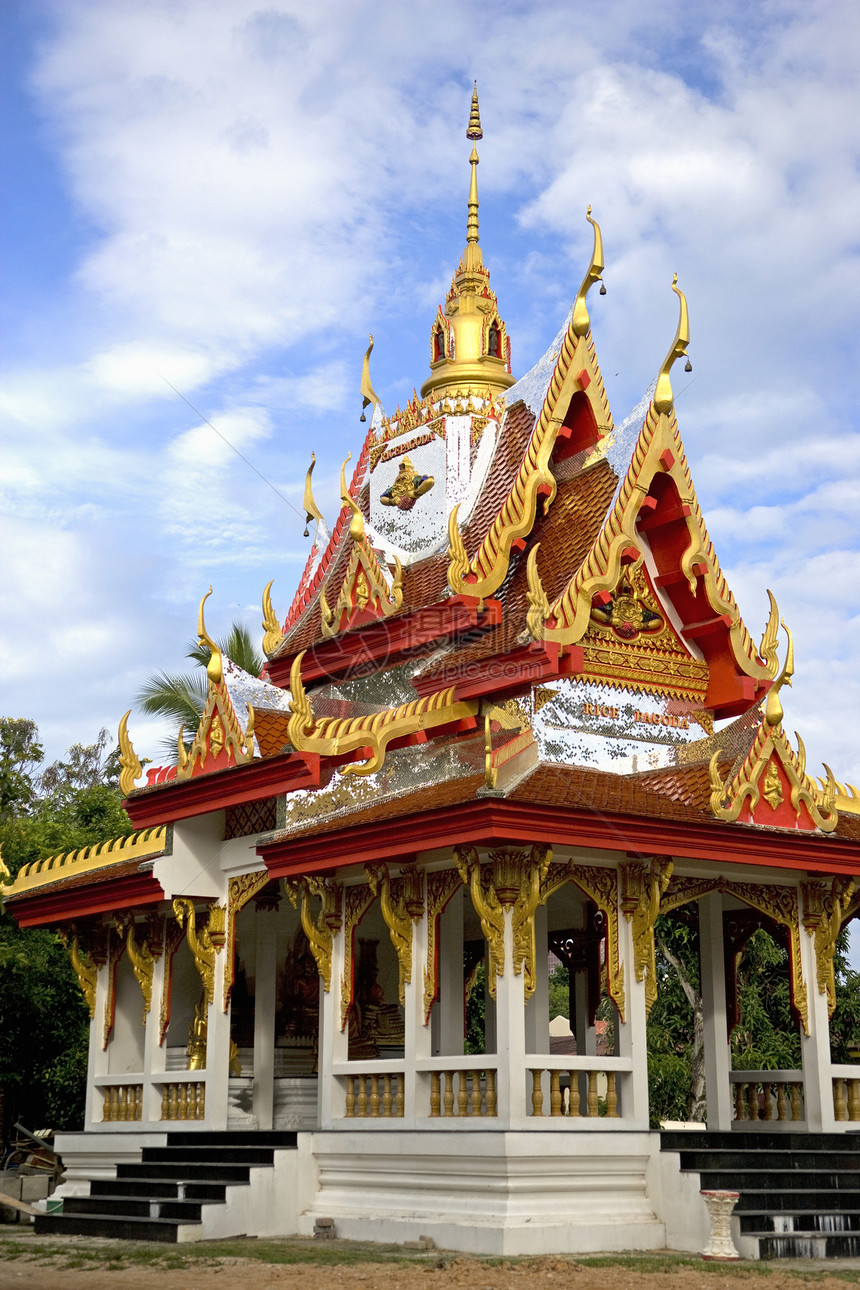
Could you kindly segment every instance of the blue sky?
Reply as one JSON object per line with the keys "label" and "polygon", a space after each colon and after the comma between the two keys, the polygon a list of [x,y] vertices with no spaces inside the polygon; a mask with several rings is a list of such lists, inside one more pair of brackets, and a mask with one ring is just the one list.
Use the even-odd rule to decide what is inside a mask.
{"label": "blue sky", "polygon": [[[284,615],[307,552],[302,519],[203,424],[165,382],[170,381],[298,508],[311,447],[317,452],[318,502],[333,517],[340,461],[360,444],[358,381],[367,334],[374,331],[373,383],[389,411],[427,375],[430,325],[464,243],[469,146],[464,136],[472,79],[478,80],[485,137],[480,147],[481,243],[521,375],[550,343],[580,282],[589,255],[588,202],[603,226],[608,294],[591,309],[596,345],[617,422],[647,388],[675,332],[674,270],[689,298],[694,373],[675,382],[681,432],[715,545],[751,631],[761,633],[771,587],[795,636],[798,667],[785,725],[802,733],[813,773],[827,759],[839,777],[860,783],[860,447],[857,380],[860,295],[857,50],[860,12],[852,1],[744,3],[467,3],[322,0],[317,5],[243,0],[72,0],[0,5],[4,67],[4,165],[12,198],[3,213],[2,576],[3,713],[36,719],[51,757],[117,723],[147,675],[180,667],[207,586],[210,631],[243,617],[257,630],[261,589],[273,577],[275,608]],[[154,755],[161,730],[136,714],[130,724],[139,752]]]}

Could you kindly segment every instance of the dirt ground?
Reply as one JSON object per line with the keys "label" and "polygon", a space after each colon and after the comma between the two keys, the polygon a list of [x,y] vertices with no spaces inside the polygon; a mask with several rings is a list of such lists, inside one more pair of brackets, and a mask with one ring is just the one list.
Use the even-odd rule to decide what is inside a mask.
{"label": "dirt ground", "polygon": [[848,1284],[860,1285],[860,1261],[706,1264],[685,1256],[607,1256],[580,1262],[574,1255],[505,1261],[474,1258],[440,1251],[417,1254],[386,1247],[382,1263],[373,1248],[345,1242],[320,1243],[266,1243],[255,1259],[195,1247],[193,1255],[180,1245],[161,1249],[111,1242],[52,1241],[49,1246],[30,1236],[5,1241],[6,1231],[0,1228],[0,1290],[212,1290],[213,1285],[235,1290],[563,1290],[726,1290],[738,1290],[753,1283],[762,1290],[845,1290]]}

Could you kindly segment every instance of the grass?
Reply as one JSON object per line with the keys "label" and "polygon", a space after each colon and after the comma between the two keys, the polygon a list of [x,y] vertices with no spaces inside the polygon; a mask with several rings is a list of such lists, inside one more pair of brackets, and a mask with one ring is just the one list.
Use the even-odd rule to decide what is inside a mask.
{"label": "grass", "polygon": [[[516,1258],[482,1257],[447,1251],[405,1251],[401,1246],[337,1240],[322,1242],[310,1238],[258,1239],[239,1238],[171,1246],[147,1243],[68,1238],[60,1243],[23,1234],[8,1238],[0,1236],[0,1264],[21,1260],[28,1267],[50,1262],[57,1269],[101,1268],[116,1271],[140,1266],[166,1270],[205,1265],[217,1266],[221,1259],[241,1259],[259,1263],[327,1266],[369,1263],[431,1266],[467,1261],[483,1267],[528,1266],[539,1261],[533,1256]],[[703,1274],[718,1274],[723,1277],[758,1278],[765,1282],[775,1273],[806,1279],[815,1271],[805,1262],[790,1268],[784,1261],[777,1265],[766,1262],[712,1263],[689,1254],[667,1252],[654,1254],[561,1255],[550,1256],[581,1267],[634,1269],[639,1273],[665,1274],[688,1266]],[[860,1269],[835,1266],[826,1268],[829,1276],[851,1284],[860,1284]]]}

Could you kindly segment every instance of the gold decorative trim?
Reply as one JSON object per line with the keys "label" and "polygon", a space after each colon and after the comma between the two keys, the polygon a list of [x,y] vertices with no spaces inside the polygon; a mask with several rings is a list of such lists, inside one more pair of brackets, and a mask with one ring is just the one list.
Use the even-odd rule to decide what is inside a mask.
{"label": "gold decorative trim", "polygon": [[178,762],[176,779],[182,780],[190,777],[198,763],[202,770],[210,754],[215,759],[226,749],[227,764],[240,764],[252,761],[254,754],[254,708],[248,703],[248,720],[244,732],[235,713],[223,675],[223,662],[220,650],[206,630],[204,618],[204,604],[212,592],[211,586],[200,602],[198,617],[198,635],[200,645],[210,648],[210,658],[207,665],[208,687],[207,702],[190,749],[186,755],[184,747],[184,730],[180,730],[178,741]]}
{"label": "gold decorative trim", "polygon": [[[325,993],[329,993],[331,987],[333,935],[341,927],[341,888],[322,878],[307,876],[299,879],[285,881],[287,894],[294,908],[299,908],[301,924],[322,979]],[[319,897],[323,904],[315,920],[310,908],[311,896]]]}
{"label": "gold decorative trim", "polygon": [[571,327],[575,335],[580,338],[585,336],[590,330],[590,320],[587,308],[586,298],[591,287],[601,280],[604,267],[604,256],[601,230],[597,222],[592,217],[590,204],[586,212],[586,218],[592,226],[594,237],[591,262],[575,299]]}
{"label": "gold decorative trim", "polygon": [[143,1001],[142,1024],[146,1026],[147,1016],[151,1007],[154,969],[155,961],[146,939],[137,942],[134,914],[127,912],[115,918],[115,925],[118,932],[125,940],[125,947],[141,992]]}
{"label": "gold decorative trim", "polygon": [[274,578],[267,583],[262,595],[262,609],[263,613],[262,626],[264,630],[262,641],[262,648],[268,659],[272,658],[281,644],[283,637],[281,625],[275,613],[270,594]]}
{"label": "gold decorative trim", "polygon": [[109,926],[106,930],[106,960],[105,964],[106,976],[106,992],[104,1018],[103,1050],[106,1050],[112,1037],[115,1018],[116,996],[116,974],[119,961],[125,949],[125,945],[122,940],[116,941]]}
{"label": "gold decorative trim", "polygon": [[721,879],[703,879],[673,875],[667,888],[661,897],[659,914],[666,914],[677,908],[693,902],[712,892],[726,889]]}
{"label": "gold decorative trim", "polygon": [[452,897],[462,884],[463,880],[457,869],[446,869],[441,871],[429,872],[426,877],[427,956],[424,977],[423,1001],[424,1005],[424,1026],[429,1024],[432,1008],[438,996],[438,938],[440,918]]}
{"label": "gold decorative trim", "polygon": [[504,912],[498,896],[490,878],[489,866],[482,866],[474,847],[457,846],[453,852],[460,877],[469,890],[473,906],[478,915],[487,947],[489,964],[487,987],[492,998],[496,998],[496,977],[504,974]]}
{"label": "gold decorative trim", "polygon": [[[405,986],[411,983],[412,970],[413,923],[423,910],[419,886],[417,906],[414,900],[408,909],[402,880],[397,885],[401,890],[393,890],[386,864],[365,865],[369,886],[374,895],[379,897],[382,916],[389,930],[390,939],[398,959],[398,996],[401,1006],[405,1006]],[[420,873],[413,869],[413,874],[420,880]]]}
{"label": "gold decorative trim", "polygon": [[838,937],[856,902],[857,879],[834,875],[828,888],[821,882],[801,882],[804,912],[803,923],[808,933],[814,936],[817,981],[819,992],[827,996],[828,1017],[832,1017],[836,1004],[836,987],[834,967],[834,958]]}
{"label": "gold decorative trim", "polygon": [[301,679],[303,652],[295,657],[292,667],[290,687],[291,697],[288,739],[296,750],[312,752],[329,757],[342,756],[360,749],[367,752],[367,760],[340,767],[342,774],[368,775],[379,770],[383,763],[388,745],[394,740],[474,716],[479,706],[479,700],[454,701],[454,686],[383,712],[351,718],[315,718]]}
{"label": "gold decorative trim", "polygon": [[690,339],[688,309],[685,295],[677,285],[677,272],[673,276],[672,289],[679,298],[679,319],[674,340],[659,371],[654,396],[654,406],[658,413],[667,414],[673,410],[674,398],[670,375],[672,367],[679,357],[687,357],[687,348]]}
{"label": "gold decorative trim", "polygon": [[674,865],[671,859],[654,857],[645,865],[638,863],[620,865],[622,895],[621,906],[626,920],[632,924],[633,960],[636,981],[645,981],[645,1006],[646,1018],[650,1013],[658,997],[654,932],[655,922],[661,911],[661,899],[669,884]]}
{"label": "gold decorative trim", "polygon": [[168,919],[165,924],[164,937],[164,964],[159,1022],[159,1046],[163,1045],[169,1028],[171,1013],[172,982],[174,957],[185,935],[182,924],[175,920]]}
{"label": "gold decorative trim", "polygon": [[513,949],[513,966],[515,975],[524,974],[524,996],[527,1002],[533,995],[537,984],[536,961],[535,916],[538,907],[545,904],[549,893],[545,886],[553,853],[547,844],[535,844],[530,851],[520,862],[520,884],[512,915]]}
{"label": "gold decorative trim", "polygon": [[718,765],[722,750],[716,749],[709,764],[711,813],[717,818],[729,822],[737,821],[746,807],[752,823],[770,822],[755,819],[756,808],[762,796],[774,812],[784,803],[783,775],[790,791],[790,805],[799,823],[802,807],[806,808],[813,827],[830,834],[836,827],[839,818],[835,808],[836,784],[829,767],[826,787],[822,790],[805,772],[805,749],[799,735],[797,755],[792,749],[782,727],[784,713],[780,693],[784,685],[790,685],[794,670],[793,639],[783,621],[788,640],[785,662],[779,676],[769,690],[762,719],[756,737],[744,762],[730,781],[724,783],[719,773]]}
{"label": "gold decorative trim", "polygon": [[133,859],[141,859],[160,854],[164,850],[167,834],[166,828],[162,826],[143,830],[116,839],[48,857],[23,866],[4,895],[13,896],[34,888]]}
{"label": "gold decorative trim", "polygon": [[228,883],[228,896],[226,910],[226,946],[227,950],[225,962],[223,998],[223,1011],[227,1012],[234,982],[235,960],[234,950],[235,940],[235,918],[243,907],[270,882],[268,870],[264,869],[230,877]]}
{"label": "gold decorative trim", "polygon": [[[197,915],[193,901],[186,897],[178,897],[173,900],[174,914],[179,925],[185,929],[188,943],[194,958],[197,969],[202,981],[207,1004],[211,1005],[214,1001],[214,985],[216,949],[212,933],[208,925],[201,926],[198,932]],[[221,922],[219,931],[223,931],[223,921],[217,918],[216,911],[220,909],[222,915],[227,914],[224,908],[213,904],[209,909],[209,921]]]}
{"label": "gold decorative trim", "polygon": [[513,969],[515,975],[524,974],[524,992],[526,1001],[533,995],[536,985],[535,913],[538,906],[545,903],[550,890],[545,886],[552,854],[548,846],[536,844],[529,852],[501,850],[489,852],[489,863],[482,865],[474,847],[456,847],[454,852],[461,878],[469,889],[473,905],[479,917],[488,949],[490,967],[488,985],[491,996],[496,998],[496,977],[504,976],[504,908],[512,909]]}
{"label": "gold decorative trim", "polygon": [[800,1018],[804,1034],[809,1035],[807,990],[802,971],[799,926],[798,892],[795,888],[730,881],[722,884],[723,889],[789,929],[790,984],[793,1003]]}
{"label": "gold decorative trim", "polygon": [[359,884],[344,888],[343,906],[344,968],[341,983],[341,1031],[345,1030],[353,1002],[354,994],[354,932],[373,902],[375,896],[367,884]]}
{"label": "gold decorative trim", "polygon": [[606,968],[607,990],[618,1011],[621,1021],[625,1022],[626,1008],[624,977],[624,964],[619,961],[618,888],[617,872],[613,869],[581,865],[571,862],[569,869],[570,880],[589,896],[606,918]]}
{"label": "gold decorative trim", "polygon": [[[590,338],[585,296],[602,271],[602,242],[598,225],[589,218],[594,228],[595,246],[590,265],[576,299],[574,314],[568,327],[549,387],[518,473],[500,510],[472,559],[464,566],[465,549],[458,533],[456,541],[451,531],[456,523],[453,513],[449,528],[450,541],[448,583],[453,592],[482,599],[492,594],[503,582],[508,570],[513,543],[529,534],[535,522],[539,489],[548,490],[544,503],[545,514],[556,495],[556,481],[549,464],[565,414],[557,415],[557,409],[563,402],[565,411],[572,393],[583,390],[578,373],[585,372],[589,375],[584,392],[592,408],[596,424],[608,435],[614,428],[601,373]],[[585,324],[586,330],[578,335],[577,328]]]}
{"label": "gold decorative trim", "polygon": [[330,638],[345,630],[349,623],[349,616],[354,612],[370,611],[380,618],[390,617],[400,609],[403,601],[401,562],[395,557],[395,572],[390,587],[366,535],[362,533],[359,538],[354,539],[349,561],[334,608],[329,608],[324,586],[320,591],[321,629],[323,637]]}
{"label": "gold decorative trim", "polygon": [[59,934],[68,951],[72,967],[74,971],[91,1019],[94,1017],[95,1009],[98,970],[96,966],[88,961],[88,956],[82,956],[77,930],[69,934],[61,930]]}
{"label": "gold decorative trim", "polygon": [[136,786],[135,780],[144,772],[142,765],[134,750],[127,728],[128,719],[131,713],[130,708],[121,719],[118,730],[118,742],[120,751],[119,762],[121,769],[119,780],[119,786],[122,797],[127,797],[133,792]]}
{"label": "gold decorative trim", "polygon": [[579,642],[590,627],[594,596],[616,586],[621,572],[623,555],[632,547],[640,551],[636,526],[642,503],[655,477],[668,474],[675,482],[681,504],[690,510],[684,521],[688,534],[688,544],[681,560],[681,570],[693,592],[700,576],[707,602],[715,615],[727,616],[732,653],[743,673],[761,682],[771,678],[771,664],[761,661],[723,574],[701,512],[674,413],[661,415],[652,401],[615,502],[589,552],[570,582],[552,605],[547,619],[540,632],[540,637],[567,646]]}

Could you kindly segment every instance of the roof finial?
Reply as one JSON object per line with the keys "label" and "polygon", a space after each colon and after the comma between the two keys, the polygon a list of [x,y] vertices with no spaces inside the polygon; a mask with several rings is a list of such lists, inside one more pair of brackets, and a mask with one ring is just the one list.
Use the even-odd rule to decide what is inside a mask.
{"label": "roof finial", "polygon": [[315,454],[312,450],[312,460],[307,472],[304,490],[303,503],[306,514],[306,525],[303,536],[309,536],[308,524],[314,519],[319,523],[324,523],[324,519],[316,503],[313,495],[311,479],[315,464]]}
{"label": "roof finial", "polygon": [[[474,145],[470,156],[471,176],[468,203],[467,232],[467,244],[477,244],[479,240],[477,168],[479,161],[477,150]],[[467,138],[474,141],[484,138],[481,126],[476,81],[472,99],[470,115],[466,133]]]}
{"label": "roof finial", "polygon": [[587,293],[593,284],[600,280],[604,267],[602,235],[597,221],[592,218],[590,204],[586,212],[586,218],[594,229],[594,241],[591,262],[581,285],[575,301],[572,320],[574,333],[578,336],[583,336],[589,331],[590,323],[586,302]]}
{"label": "roof finial", "polygon": [[467,138],[474,141],[482,139],[483,135],[480,118],[478,98],[476,81],[475,80],[471,106],[470,115],[466,133]]}
{"label": "roof finial", "polygon": [[373,389],[369,374],[369,362],[374,343],[372,332],[369,337],[369,345],[363,360],[360,392],[362,396],[362,406],[361,421],[366,421],[365,410],[371,403],[375,405],[380,403],[380,399]]}
{"label": "roof finial", "polygon": [[687,347],[690,338],[687,302],[684,293],[677,287],[677,272],[673,276],[672,290],[679,296],[680,304],[679,320],[674,341],[659,372],[654,397],[654,406],[658,413],[670,413],[673,407],[674,399],[670,376],[671,369],[678,357],[687,355]]}
{"label": "roof finial", "polygon": [[200,647],[205,646],[210,649],[210,657],[206,668],[209,679],[216,685],[222,680],[223,673],[221,652],[218,646],[208,633],[205,626],[204,615],[204,608],[205,602],[212,593],[212,586],[203,597],[200,603],[198,615],[198,634]]}

